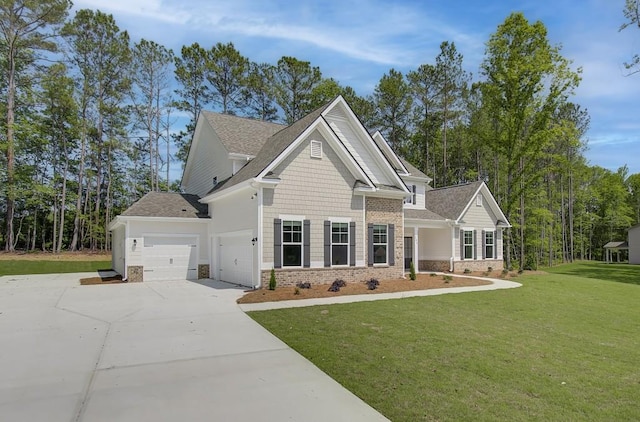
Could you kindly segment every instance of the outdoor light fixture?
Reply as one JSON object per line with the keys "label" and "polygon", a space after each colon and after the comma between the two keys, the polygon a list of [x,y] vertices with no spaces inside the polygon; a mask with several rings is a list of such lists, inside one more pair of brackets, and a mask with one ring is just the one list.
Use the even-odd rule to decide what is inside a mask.
{"label": "outdoor light fixture", "polygon": [[252,244],[254,247],[257,240],[257,237],[255,237],[251,239]]}
{"label": "outdoor light fixture", "polygon": [[133,239],[133,245],[136,246],[137,244],[137,239]]}

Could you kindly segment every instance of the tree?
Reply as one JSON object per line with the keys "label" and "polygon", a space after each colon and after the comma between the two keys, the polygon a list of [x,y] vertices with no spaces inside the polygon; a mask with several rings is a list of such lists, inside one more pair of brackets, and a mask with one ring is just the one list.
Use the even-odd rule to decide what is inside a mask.
{"label": "tree", "polygon": [[210,87],[207,84],[207,51],[196,42],[190,46],[183,46],[181,50],[181,55],[175,57],[175,74],[179,87],[175,92],[179,97],[174,106],[179,110],[188,113],[190,121],[187,125],[187,130],[180,133],[175,139],[178,149],[175,157],[185,163],[188,153],[188,148],[195,129],[196,121],[202,109],[213,100],[213,94]]}
{"label": "tree", "polygon": [[247,114],[251,117],[265,121],[275,121],[278,117],[273,91],[271,84],[274,76],[274,67],[267,63],[255,63],[251,62],[249,66],[248,74],[245,85],[243,89],[243,103]]}
{"label": "tree", "polygon": [[[621,31],[630,26],[636,26],[640,29],[640,0],[626,0],[625,6],[623,10],[624,15],[626,20],[621,26],[619,30]],[[625,67],[630,70],[632,74],[640,72],[640,55],[636,54],[632,57],[630,62],[625,63]]]}
{"label": "tree", "polygon": [[374,91],[373,97],[377,113],[377,125],[380,129],[394,151],[400,153],[408,136],[410,114],[412,103],[409,86],[406,82],[401,72],[391,69],[388,74],[384,74]]}
{"label": "tree", "polygon": [[[524,206],[526,189],[541,176],[536,166],[540,154],[551,135],[550,122],[554,112],[579,83],[579,72],[570,70],[570,63],[560,55],[559,48],[549,45],[546,29],[541,21],[530,24],[522,13],[513,13],[500,25],[487,44],[486,56],[481,66],[481,70],[486,79],[483,89],[483,96],[495,121],[497,137],[490,147],[502,157],[506,178],[503,206],[506,218],[510,219],[519,208],[520,247],[518,253],[520,268],[524,266],[525,245],[524,236]],[[506,255],[507,266],[511,266],[511,233],[506,233]]]}
{"label": "tree", "polygon": [[415,130],[412,143],[414,147],[412,153],[408,158],[413,158],[413,162],[417,164],[421,169],[427,173],[431,171],[435,188],[436,180],[440,178],[436,175],[434,158],[432,156],[440,119],[436,108],[438,92],[437,73],[435,66],[427,64],[422,64],[417,70],[409,72],[407,75],[412,96],[414,100],[413,115]]}
{"label": "tree", "polygon": [[17,72],[20,67],[19,58],[30,51],[56,51],[57,45],[53,39],[57,34],[57,30],[64,21],[72,4],[68,0],[0,0],[0,34],[2,38],[3,55],[6,60],[6,71],[4,77],[7,81],[6,108],[6,133],[5,144],[2,149],[6,158],[6,227],[5,250],[14,250],[14,229],[13,222],[16,196],[15,185],[15,146],[14,142],[15,126],[15,102],[17,89]]}
{"label": "tree", "polygon": [[318,67],[311,67],[310,62],[306,61],[301,61],[295,58],[284,56],[278,62],[274,72],[273,85],[276,103],[281,107],[284,113],[286,123],[291,124],[304,116],[313,110],[311,106],[311,93],[314,88],[321,80],[321,73]]}
{"label": "tree", "polygon": [[207,79],[213,88],[216,101],[222,106],[222,112],[225,114],[233,113],[234,110],[242,107],[243,100],[242,89],[246,82],[247,73],[249,65],[249,61],[237,51],[232,43],[225,44],[217,43],[210,51],[207,60]]}
{"label": "tree", "polygon": [[170,82],[170,66],[173,61],[173,52],[154,42],[143,39],[135,44],[133,50],[132,73],[133,103],[132,110],[135,117],[134,128],[141,131],[146,135],[148,143],[149,165],[149,190],[159,191],[159,162],[160,158],[159,147],[159,140],[162,136],[162,127],[165,116],[168,112],[167,108],[171,101],[169,92]]}

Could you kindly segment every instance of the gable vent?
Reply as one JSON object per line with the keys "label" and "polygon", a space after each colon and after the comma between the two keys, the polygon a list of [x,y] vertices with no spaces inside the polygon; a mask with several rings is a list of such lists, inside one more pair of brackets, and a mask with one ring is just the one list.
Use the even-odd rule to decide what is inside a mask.
{"label": "gable vent", "polygon": [[311,154],[310,154],[312,158],[322,158],[322,142],[320,141],[313,140],[310,142],[311,150]]}

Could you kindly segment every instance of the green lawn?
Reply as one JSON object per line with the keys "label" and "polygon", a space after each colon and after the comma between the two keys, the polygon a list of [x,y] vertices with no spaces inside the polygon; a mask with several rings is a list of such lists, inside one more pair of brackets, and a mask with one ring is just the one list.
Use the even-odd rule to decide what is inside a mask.
{"label": "green lawn", "polygon": [[[554,269],[557,274],[520,277],[523,287],[517,289],[362,303],[255,312],[251,316],[335,379],[393,421],[446,420],[512,421],[517,420],[595,420],[608,421],[639,420],[638,394],[640,390],[640,288],[629,281],[640,278],[640,267],[607,266],[607,272],[586,262]],[[605,279],[625,282],[619,283],[589,277],[595,267]]]}
{"label": "green lawn", "polygon": [[89,272],[104,269],[109,269],[111,266],[111,260],[75,261],[59,261],[37,260],[0,260],[0,276],[9,275],[34,274],[62,273]]}

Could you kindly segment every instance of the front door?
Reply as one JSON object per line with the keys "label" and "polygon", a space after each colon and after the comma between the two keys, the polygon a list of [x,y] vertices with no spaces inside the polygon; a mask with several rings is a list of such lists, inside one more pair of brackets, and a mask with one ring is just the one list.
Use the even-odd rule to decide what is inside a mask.
{"label": "front door", "polygon": [[413,259],[413,238],[411,237],[404,237],[404,266],[405,270],[409,270],[410,269],[410,265]]}

